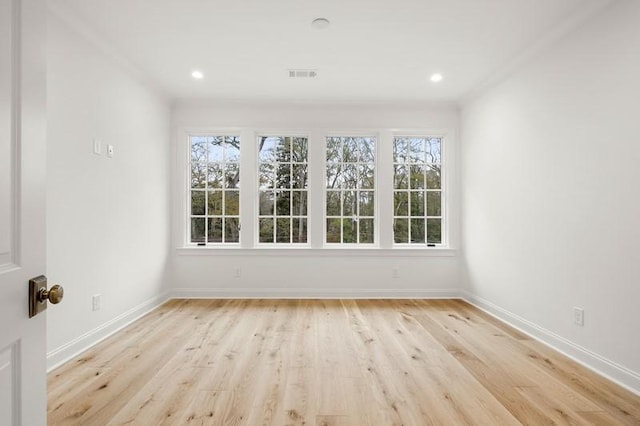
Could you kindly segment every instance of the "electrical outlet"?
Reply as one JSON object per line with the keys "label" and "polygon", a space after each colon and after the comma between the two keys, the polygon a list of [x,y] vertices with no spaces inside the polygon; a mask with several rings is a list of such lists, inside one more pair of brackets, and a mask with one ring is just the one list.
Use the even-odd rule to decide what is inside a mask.
{"label": "electrical outlet", "polygon": [[574,317],[574,323],[579,326],[584,326],[584,309],[578,307],[574,307],[573,309]]}
{"label": "electrical outlet", "polygon": [[399,278],[400,274],[399,273],[399,269],[398,267],[394,267],[392,270],[392,277],[395,278]]}
{"label": "electrical outlet", "polygon": [[92,296],[92,309],[93,311],[97,311],[101,309],[101,294],[97,294]]}
{"label": "electrical outlet", "polygon": [[239,268],[235,268],[234,271],[234,277],[236,278],[240,278],[241,276],[241,269]]}

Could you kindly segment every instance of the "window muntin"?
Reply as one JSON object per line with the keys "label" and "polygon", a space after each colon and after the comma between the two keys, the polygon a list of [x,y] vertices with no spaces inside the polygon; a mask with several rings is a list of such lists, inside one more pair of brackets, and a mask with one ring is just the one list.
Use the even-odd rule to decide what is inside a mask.
{"label": "window muntin", "polygon": [[258,214],[258,243],[299,244],[308,243],[308,214],[307,210],[308,190],[308,138],[304,136],[286,136],[264,135],[258,137],[258,163],[259,185]]}
{"label": "window muntin", "polygon": [[328,136],[326,140],[326,194],[325,215],[326,221],[325,238],[326,244],[375,244],[375,206],[376,141],[376,137],[358,137]]}
{"label": "window muntin", "polygon": [[442,152],[443,140],[439,137],[427,137],[399,136],[393,139],[394,184],[394,243],[399,244],[416,244],[439,245],[443,243],[442,227],[443,217],[442,161]]}
{"label": "window muntin", "polygon": [[240,136],[190,135],[190,168],[191,174],[190,185],[189,208],[190,224],[189,241],[196,244],[223,243],[239,243],[240,223]]}

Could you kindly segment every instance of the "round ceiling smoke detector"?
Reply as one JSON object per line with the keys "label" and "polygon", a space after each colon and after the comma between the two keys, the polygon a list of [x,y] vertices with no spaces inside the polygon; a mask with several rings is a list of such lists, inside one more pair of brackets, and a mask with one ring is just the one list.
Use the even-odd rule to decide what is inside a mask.
{"label": "round ceiling smoke detector", "polygon": [[330,21],[328,19],[324,18],[318,18],[312,21],[312,26],[317,29],[324,29],[328,27],[330,23]]}

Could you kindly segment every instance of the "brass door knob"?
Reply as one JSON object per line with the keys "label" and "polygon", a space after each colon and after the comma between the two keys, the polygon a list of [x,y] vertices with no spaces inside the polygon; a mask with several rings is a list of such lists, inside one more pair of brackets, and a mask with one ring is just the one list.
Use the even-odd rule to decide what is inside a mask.
{"label": "brass door knob", "polygon": [[57,304],[61,302],[64,296],[64,290],[62,286],[58,285],[53,285],[49,291],[44,288],[41,289],[38,295],[39,302],[44,302],[48,299],[51,304]]}

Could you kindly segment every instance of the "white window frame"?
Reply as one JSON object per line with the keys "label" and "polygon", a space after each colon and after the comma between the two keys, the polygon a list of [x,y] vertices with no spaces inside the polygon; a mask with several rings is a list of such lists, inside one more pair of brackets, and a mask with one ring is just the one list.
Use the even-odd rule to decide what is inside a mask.
{"label": "white window frame", "polygon": [[[238,137],[240,140],[240,158],[238,163],[240,170],[240,182],[242,182],[243,167],[242,162],[243,152],[243,138],[239,131],[227,130],[223,131],[213,130],[185,130],[183,136],[185,141],[184,156],[184,190],[184,230],[184,246],[191,248],[204,248],[208,247],[233,248],[239,247],[242,240],[242,188],[238,188],[240,200],[239,201],[240,210],[238,215],[239,229],[239,242],[208,242],[203,245],[201,243],[191,242],[191,161],[192,157],[191,146],[191,137]],[[208,217],[205,214],[205,239],[208,238],[206,234]],[[223,204],[222,218],[226,217]],[[222,188],[223,194],[227,188]],[[224,225],[222,231],[224,237]],[[230,217],[236,217],[234,214]]]}
{"label": "white window frame", "polygon": [[[323,231],[322,242],[324,248],[331,249],[376,249],[380,247],[380,218],[379,181],[379,171],[380,135],[378,132],[366,131],[332,131],[325,134],[322,139],[323,143],[322,174],[323,179],[322,184],[323,191],[322,198],[322,227]],[[373,217],[374,243],[359,243],[327,242],[327,220],[328,218],[326,208],[328,190],[326,186],[327,168],[328,164],[327,157],[327,139],[332,137],[347,138],[345,137],[371,138],[375,140],[374,161],[374,188],[371,190],[374,194],[374,210]],[[341,240],[343,240],[342,232],[343,231],[341,223]],[[340,215],[341,221],[347,217]],[[357,165],[365,163],[356,162]],[[357,188],[353,191],[360,192]],[[355,201],[359,204],[359,199]],[[339,191],[344,193],[344,190]]]}
{"label": "white window frame", "polygon": [[[394,226],[396,224],[392,223],[391,231],[394,247],[415,248],[444,248],[448,247],[447,237],[448,233],[447,206],[447,175],[446,156],[447,144],[444,136],[440,134],[393,133],[391,143],[392,156],[395,140],[397,138],[440,139],[440,163],[441,171],[439,191],[441,195],[440,207],[441,233],[441,243],[429,243],[427,238],[428,232],[428,218],[434,219],[428,216],[427,208],[425,208],[424,215],[416,218],[423,218],[425,221],[425,228],[426,234],[424,243],[411,243],[411,192],[419,192],[410,188],[410,182],[407,183],[407,189],[396,189],[394,180],[392,183],[392,200],[395,201],[395,192],[407,192],[409,198],[407,206],[408,211],[407,213],[409,242],[405,243],[395,243]],[[425,198],[428,198],[426,194],[429,192],[437,192],[438,190],[428,190],[426,186],[421,190],[425,193]],[[392,158],[392,168],[398,164]],[[396,216],[392,214],[392,221],[395,222]],[[405,163],[409,166],[412,163]],[[424,163],[427,165],[432,163]]]}
{"label": "white window frame", "polygon": [[[253,247],[258,248],[290,248],[294,249],[299,248],[311,248],[310,215],[309,203],[311,196],[311,178],[309,173],[310,163],[310,138],[308,132],[294,131],[258,131],[254,133],[253,144],[253,148],[255,159],[255,163],[253,170],[255,173],[254,181],[256,186],[254,201],[255,205],[254,209],[255,213],[252,218],[255,231],[253,238]],[[260,242],[260,230],[259,226],[260,216],[260,153],[258,147],[258,142],[259,138],[268,136],[279,137],[298,137],[307,139],[307,177],[308,179],[306,191],[307,197],[307,213],[305,217],[307,221],[307,241],[303,243],[297,243]],[[290,214],[288,217],[292,221],[294,217]],[[274,215],[274,220],[277,220],[276,215]]]}
{"label": "white window frame", "polygon": [[[434,257],[447,257],[456,256],[459,242],[459,194],[457,171],[458,153],[456,133],[453,129],[431,128],[349,128],[307,127],[294,129],[246,127],[213,127],[175,126],[174,131],[174,168],[172,185],[174,189],[172,239],[178,255],[277,256],[331,256]],[[189,242],[190,226],[189,214],[190,202],[190,135],[240,136],[241,144],[240,168],[241,172],[240,211],[240,243],[209,243],[206,247]],[[258,243],[258,174],[257,136],[270,135],[308,136],[308,189],[307,222],[308,236],[307,243],[277,244]],[[428,247],[424,244],[395,244],[393,238],[393,137],[398,136],[410,136],[425,135],[442,138],[444,148],[442,152],[443,234],[442,244],[436,247]],[[376,137],[375,199],[375,244],[326,243],[326,137],[331,136],[364,136]]]}

